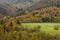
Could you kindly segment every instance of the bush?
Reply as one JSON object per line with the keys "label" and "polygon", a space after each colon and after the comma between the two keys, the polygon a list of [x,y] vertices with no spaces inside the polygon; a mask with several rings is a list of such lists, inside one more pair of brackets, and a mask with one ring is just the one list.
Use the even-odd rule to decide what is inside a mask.
{"label": "bush", "polygon": [[11,21],[9,26],[13,26],[13,21],[12,23]]}
{"label": "bush", "polygon": [[59,25],[55,26],[54,25],[54,30],[59,30]]}
{"label": "bush", "polygon": [[0,24],[3,25],[4,23],[4,21],[2,20],[0,20]]}
{"label": "bush", "polygon": [[21,25],[21,22],[18,20],[15,22],[20,25]]}

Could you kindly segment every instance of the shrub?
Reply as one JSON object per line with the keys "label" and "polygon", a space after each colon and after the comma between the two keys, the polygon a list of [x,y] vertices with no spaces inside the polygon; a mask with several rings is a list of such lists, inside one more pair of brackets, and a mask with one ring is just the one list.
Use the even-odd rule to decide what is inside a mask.
{"label": "shrub", "polygon": [[9,26],[13,26],[13,21],[12,23],[11,21]]}
{"label": "shrub", "polygon": [[54,25],[54,30],[59,30],[59,25],[55,26]]}
{"label": "shrub", "polygon": [[21,25],[21,22],[18,20],[15,22],[20,25]]}

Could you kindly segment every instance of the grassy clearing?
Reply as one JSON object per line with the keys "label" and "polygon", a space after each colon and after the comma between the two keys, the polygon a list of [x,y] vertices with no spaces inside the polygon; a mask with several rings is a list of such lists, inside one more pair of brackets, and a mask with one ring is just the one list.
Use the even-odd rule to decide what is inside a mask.
{"label": "grassy clearing", "polygon": [[[41,26],[41,29],[39,30],[44,31],[47,33],[55,35],[56,34],[60,34],[60,23],[22,23],[23,26],[29,28],[33,28],[39,26],[37,25]],[[54,26],[57,26],[55,25],[59,25],[59,30],[54,30]]]}

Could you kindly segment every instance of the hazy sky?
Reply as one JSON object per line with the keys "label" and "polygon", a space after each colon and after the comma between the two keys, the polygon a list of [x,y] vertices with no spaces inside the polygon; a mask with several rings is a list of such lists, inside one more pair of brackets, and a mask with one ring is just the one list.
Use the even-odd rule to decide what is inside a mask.
{"label": "hazy sky", "polygon": [[[9,1],[10,2],[14,2],[19,1],[17,0],[0,0],[0,2],[5,2]],[[40,0],[26,0],[27,1],[32,1],[36,2]],[[22,1],[26,1],[24,0],[22,0]],[[19,0],[20,2],[21,0]]]}

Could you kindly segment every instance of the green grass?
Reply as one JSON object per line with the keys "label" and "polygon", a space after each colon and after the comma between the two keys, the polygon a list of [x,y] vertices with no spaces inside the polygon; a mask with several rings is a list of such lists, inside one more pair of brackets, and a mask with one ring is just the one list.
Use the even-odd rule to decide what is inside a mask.
{"label": "green grass", "polygon": [[54,26],[59,25],[60,25],[60,23],[22,23],[23,26],[29,28],[33,28],[38,26],[39,24],[41,27],[41,29],[39,30],[44,31],[47,33],[55,35],[56,34],[60,34],[60,27],[59,30],[54,30]]}

